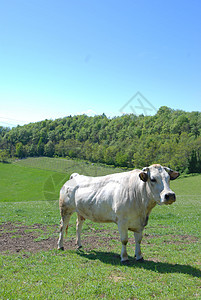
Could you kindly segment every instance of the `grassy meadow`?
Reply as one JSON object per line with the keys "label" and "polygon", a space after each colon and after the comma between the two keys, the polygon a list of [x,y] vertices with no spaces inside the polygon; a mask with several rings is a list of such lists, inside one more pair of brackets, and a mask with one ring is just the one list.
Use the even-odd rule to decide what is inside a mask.
{"label": "grassy meadow", "polygon": [[[201,299],[201,280],[200,256],[201,250],[200,244],[201,236],[201,175],[182,176],[171,183],[171,188],[176,192],[177,201],[170,206],[156,206],[152,212],[142,240],[142,249],[145,261],[138,264],[134,259],[134,240],[131,231],[129,235],[128,251],[130,262],[126,265],[122,265],[120,261],[121,244],[119,240],[118,230],[116,224],[98,224],[86,221],[83,226],[83,249],[78,251],[74,245],[76,214],[71,219],[68,234],[64,244],[66,250],[62,252],[56,250],[60,218],[58,206],[58,198],[59,190],[71,173],[76,172],[94,176],[108,174],[122,170],[70,160],[45,158],[29,158],[10,164],[0,164],[0,240],[16,244],[28,235],[32,244],[43,245],[40,251],[27,251],[26,244],[18,251],[12,251],[12,245],[0,253],[0,299]],[[25,235],[18,232],[23,226]],[[52,247],[45,249],[46,245],[50,245],[52,240]]]}

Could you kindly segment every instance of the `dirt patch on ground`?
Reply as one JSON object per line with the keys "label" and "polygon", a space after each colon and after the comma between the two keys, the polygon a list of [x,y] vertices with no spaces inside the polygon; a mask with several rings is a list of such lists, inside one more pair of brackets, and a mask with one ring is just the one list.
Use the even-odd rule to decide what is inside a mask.
{"label": "dirt patch on ground", "polygon": [[[47,233],[47,228],[39,224],[35,224],[32,226],[26,226],[22,224],[18,223],[5,223],[0,226],[0,252],[5,252],[7,251],[16,253],[21,251],[36,252],[43,250],[48,250],[52,249],[56,247],[56,239],[52,237],[45,238],[40,240],[41,232]],[[55,227],[55,233],[57,230]]]}
{"label": "dirt patch on ground", "polygon": [[[5,223],[0,225],[0,253],[17,253],[22,251],[36,253],[36,252],[57,249],[57,244],[59,233],[59,225],[46,226],[39,224],[35,224],[31,226],[27,226],[23,224],[19,223]],[[88,232],[83,232],[82,235],[83,246],[85,251],[90,251],[95,249],[99,249],[103,247],[108,251],[112,251],[114,247],[114,242],[118,242],[120,248],[120,237],[118,231],[112,230],[111,231],[102,229],[98,230],[94,230],[93,229]],[[167,244],[188,244],[193,243],[198,241],[197,237],[185,235],[168,235],[163,237],[163,242]],[[68,237],[64,239],[64,250],[76,250],[75,237]],[[162,236],[153,235],[145,233],[142,242],[143,245],[151,244],[153,239]],[[134,246],[134,239],[129,238],[129,243]]]}
{"label": "dirt patch on ground", "polygon": [[178,245],[183,244],[188,245],[186,244],[191,244],[197,242],[198,242],[199,239],[197,237],[189,235],[173,235],[169,234],[161,236],[161,235],[146,234],[146,232],[143,237],[144,243],[150,244],[152,239],[159,238],[163,237],[163,242],[167,244],[176,244]]}
{"label": "dirt patch on ground", "polygon": [[[0,225],[0,252],[3,253],[9,252],[13,253],[17,253],[21,251],[36,253],[36,252],[57,249],[57,244],[59,233],[59,227],[56,225],[51,227],[51,233],[48,233],[48,227],[40,224],[35,224],[32,226],[26,226],[20,223],[5,223]],[[110,246],[110,242],[115,240],[119,240],[119,236],[118,233],[113,234],[110,232],[111,236],[104,230],[99,230],[97,231],[91,232],[88,234],[82,234],[82,238],[83,242],[84,250],[88,251],[96,248],[100,248],[104,244],[108,249],[113,248]],[[67,250],[72,249],[76,249],[75,241],[75,237],[73,238],[68,237],[64,241],[64,249]],[[104,235],[100,234],[104,232]]]}

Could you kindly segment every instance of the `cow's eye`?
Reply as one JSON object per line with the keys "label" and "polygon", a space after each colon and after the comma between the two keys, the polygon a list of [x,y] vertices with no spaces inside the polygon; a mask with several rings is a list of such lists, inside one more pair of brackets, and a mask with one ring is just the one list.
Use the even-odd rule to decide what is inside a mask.
{"label": "cow's eye", "polygon": [[156,179],[155,178],[151,178],[151,182],[156,182]]}

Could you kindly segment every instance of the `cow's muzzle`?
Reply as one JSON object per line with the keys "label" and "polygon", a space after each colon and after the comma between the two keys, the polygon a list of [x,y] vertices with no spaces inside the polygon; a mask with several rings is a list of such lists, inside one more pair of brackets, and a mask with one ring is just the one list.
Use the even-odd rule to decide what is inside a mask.
{"label": "cow's muzzle", "polygon": [[176,201],[176,197],[175,193],[170,192],[165,194],[165,199],[164,203],[168,205],[171,204]]}

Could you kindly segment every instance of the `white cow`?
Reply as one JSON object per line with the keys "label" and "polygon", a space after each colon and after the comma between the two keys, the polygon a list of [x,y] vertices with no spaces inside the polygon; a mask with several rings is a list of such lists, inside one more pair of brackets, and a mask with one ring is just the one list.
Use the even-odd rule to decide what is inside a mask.
{"label": "white cow", "polygon": [[78,216],[76,227],[76,242],[79,248],[82,247],[81,242],[81,231],[84,220],[89,219],[95,222],[113,222],[117,224],[122,244],[121,257],[122,262],[127,261],[128,257],[126,247],[128,240],[128,230],[133,230],[136,244],[135,255],[137,261],[143,260],[141,252],[140,245],[142,238],[142,231],[147,224],[149,215],[153,207],[157,204],[171,204],[176,201],[175,193],[169,188],[169,181],[177,178],[179,173],[161,165],[155,164],[140,170],[137,169],[132,171],[120,173],[99,177],[91,177],[77,174],[77,173],[72,174],[70,178],[63,186],[60,192],[60,199],[59,203],[61,216],[61,223],[60,234],[58,242],[58,249],[64,250],[63,243],[63,235],[68,226],[71,215],[76,211]]}

